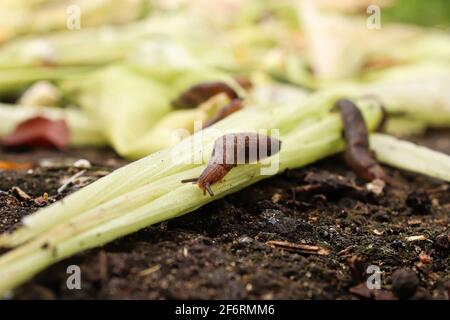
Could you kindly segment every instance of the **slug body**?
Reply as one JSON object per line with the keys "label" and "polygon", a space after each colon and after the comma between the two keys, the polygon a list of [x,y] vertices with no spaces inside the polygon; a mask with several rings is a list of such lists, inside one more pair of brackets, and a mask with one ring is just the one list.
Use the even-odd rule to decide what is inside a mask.
{"label": "slug body", "polygon": [[202,189],[204,194],[208,192],[210,196],[215,196],[210,186],[215,183],[220,182],[230,170],[240,164],[246,164],[258,161],[263,158],[267,158],[274,154],[278,153],[281,147],[281,141],[267,136],[249,132],[235,133],[227,134],[216,139],[210,160],[206,168],[198,178],[187,179],[180,182],[185,183],[190,182],[197,183],[200,189]]}
{"label": "slug body", "polygon": [[378,179],[385,181],[387,177],[383,169],[378,163],[374,155],[370,150],[367,128],[362,115],[360,111],[352,101],[345,99],[340,99],[335,103],[335,107],[340,111],[344,127],[344,136],[346,144],[345,156],[345,160],[348,166],[360,177],[368,181],[372,181]]}
{"label": "slug body", "polygon": [[228,85],[224,82],[217,81],[219,82],[203,82],[193,86],[188,89],[181,94],[172,104],[175,109],[191,109],[195,108],[202,103],[206,101],[210,98],[220,93],[224,93],[232,100],[239,98],[239,97],[235,90]]}

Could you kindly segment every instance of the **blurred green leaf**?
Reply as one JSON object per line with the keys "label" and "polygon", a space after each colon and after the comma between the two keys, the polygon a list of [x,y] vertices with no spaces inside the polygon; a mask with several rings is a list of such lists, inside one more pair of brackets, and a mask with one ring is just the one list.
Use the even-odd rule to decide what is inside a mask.
{"label": "blurred green leaf", "polygon": [[430,0],[426,1],[422,0],[397,0],[394,6],[384,9],[382,13],[382,19],[387,22],[397,22],[412,23],[427,26],[433,26],[447,28],[450,26],[450,1],[446,0]]}

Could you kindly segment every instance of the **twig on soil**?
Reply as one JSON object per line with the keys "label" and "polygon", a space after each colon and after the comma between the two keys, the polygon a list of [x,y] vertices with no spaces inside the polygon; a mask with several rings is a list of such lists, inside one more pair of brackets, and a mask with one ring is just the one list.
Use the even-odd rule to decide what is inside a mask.
{"label": "twig on soil", "polygon": [[346,248],[342,250],[337,253],[338,256],[347,256],[345,255],[349,254],[354,251],[355,247],[353,246],[350,246],[346,247]]}
{"label": "twig on soil", "polygon": [[419,241],[423,241],[428,239],[423,235],[416,235],[414,236],[410,236],[406,237],[406,241],[408,242]]}
{"label": "twig on soil", "polygon": [[416,226],[421,224],[422,222],[422,220],[418,218],[415,218],[411,219],[407,221],[408,225],[412,226]]}
{"label": "twig on soil", "polygon": [[20,188],[16,186],[15,186],[11,188],[11,193],[21,200],[27,201],[31,200],[31,196],[30,196],[24,191]]}
{"label": "twig on soil", "polygon": [[328,255],[330,254],[330,250],[326,248],[315,245],[311,245],[297,244],[286,241],[282,241],[270,240],[272,241],[267,241],[266,244],[267,245],[274,248],[279,248],[287,251],[301,253],[309,254],[324,255]]}
{"label": "twig on soil", "polygon": [[74,175],[72,176],[63,183],[63,184],[57,191],[59,194],[63,192],[67,187],[73,183],[87,171],[86,169],[85,169],[78,172]]}
{"label": "twig on soil", "polygon": [[159,264],[154,266],[153,266],[149,268],[143,270],[138,273],[139,278],[140,277],[144,277],[149,275],[160,270],[161,266]]}

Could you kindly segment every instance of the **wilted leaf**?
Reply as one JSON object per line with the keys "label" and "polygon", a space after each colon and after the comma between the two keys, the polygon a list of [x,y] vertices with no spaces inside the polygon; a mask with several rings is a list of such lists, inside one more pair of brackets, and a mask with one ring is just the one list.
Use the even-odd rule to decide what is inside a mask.
{"label": "wilted leaf", "polygon": [[64,120],[52,120],[39,116],[27,120],[19,124],[12,133],[0,141],[0,145],[8,147],[32,147],[45,148],[52,147],[63,148],[69,144],[70,135],[68,126]]}

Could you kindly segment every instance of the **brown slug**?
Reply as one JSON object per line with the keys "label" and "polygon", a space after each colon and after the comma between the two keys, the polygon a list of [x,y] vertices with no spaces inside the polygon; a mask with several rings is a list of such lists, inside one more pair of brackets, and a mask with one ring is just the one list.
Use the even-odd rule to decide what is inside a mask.
{"label": "brown slug", "polygon": [[360,177],[368,181],[372,181],[376,179],[384,181],[389,180],[383,169],[378,163],[373,152],[370,149],[368,137],[368,131],[363,117],[360,110],[358,108],[353,102],[347,99],[341,99],[335,102],[335,107],[340,112],[344,127],[344,138],[346,143],[345,156],[345,160],[348,166]]}
{"label": "brown slug", "polygon": [[192,182],[198,184],[199,188],[206,194],[206,190],[210,196],[215,196],[210,186],[221,181],[231,169],[239,164],[246,164],[258,161],[261,159],[269,157],[279,152],[281,147],[281,141],[275,138],[251,132],[244,132],[240,133],[233,133],[224,135],[216,139],[214,145],[211,157],[207,166],[198,178],[187,179],[180,181],[184,183]]}

